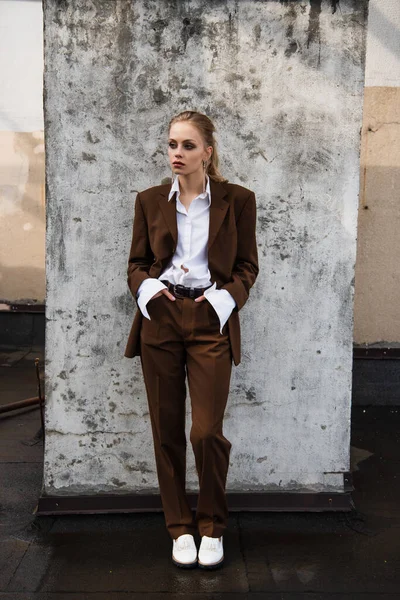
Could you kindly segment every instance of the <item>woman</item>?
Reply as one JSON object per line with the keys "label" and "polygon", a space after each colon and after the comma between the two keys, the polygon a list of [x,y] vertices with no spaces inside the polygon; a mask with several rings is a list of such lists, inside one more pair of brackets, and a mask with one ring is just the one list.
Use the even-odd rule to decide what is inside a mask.
{"label": "woman", "polygon": [[[149,188],[137,194],[131,247],[128,266],[128,284],[138,308],[125,352],[126,357],[140,356],[149,407],[159,485],[167,529],[173,541],[172,560],[179,567],[217,568],[223,564],[223,532],[227,526],[228,510],[225,492],[231,444],[223,434],[223,417],[228,397],[232,362],[240,363],[240,331],[238,313],[246,301],[258,274],[258,260],[256,238],[256,205],[254,192],[239,185],[230,183],[219,173],[214,124],[207,116],[195,111],[184,111],[171,119],[169,126],[168,154],[174,182]],[[191,398],[192,424],[190,435],[199,481],[197,510],[194,518],[185,493],[186,440],[185,427],[186,374]],[[201,542],[198,554],[193,535],[199,530]]]}

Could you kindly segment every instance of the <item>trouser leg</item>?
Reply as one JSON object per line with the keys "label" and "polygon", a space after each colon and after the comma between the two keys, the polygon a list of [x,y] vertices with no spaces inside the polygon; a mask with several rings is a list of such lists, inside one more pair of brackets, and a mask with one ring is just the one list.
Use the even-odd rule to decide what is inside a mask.
{"label": "trouser leg", "polygon": [[167,530],[173,540],[185,533],[194,533],[197,529],[193,513],[188,502],[185,489],[186,477],[186,457],[185,410],[186,388],[185,384],[186,372],[185,367],[186,353],[183,341],[179,334],[179,321],[180,307],[164,295],[149,302],[148,307],[151,321],[144,319],[141,335],[141,361],[149,407],[158,479]]}
{"label": "trouser leg", "polygon": [[196,521],[200,535],[205,535],[219,538],[227,527],[228,511],[225,488],[229,464],[231,442],[223,435],[223,419],[229,393],[232,362],[231,348],[226,324],[221,335],[219,328],[219,319],[211,305],[204,299],[204,306],[195,313],[199,316],[193,337],[189,337],[186,344],[187,358],[187,372],[192,411],[192,425],[190,435],[199,481],[199,491],[196,515]]}

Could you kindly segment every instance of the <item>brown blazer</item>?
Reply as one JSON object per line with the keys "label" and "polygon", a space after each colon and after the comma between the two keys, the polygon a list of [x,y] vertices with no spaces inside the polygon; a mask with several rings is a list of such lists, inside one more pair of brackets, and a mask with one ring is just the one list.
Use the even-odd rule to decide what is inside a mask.
{"label": "brown blazer", "polygon": [[[256,236],[256,202],[254,192],[240,185],[227,182],[219,183],[210,178],[211,197],[208,246],[208,260],[212,283],[216,280],[217,288],[226,288],[237,302],[227,322],[234,364],[239,365],[241,358],[239,311],[248,299],[250,289],[254,283],[259,272]],[[128,286],[137,304],[136,293],[143,280],[149,277],[158,278],[175,252],[178,236],[176,210],[176,192],[168,203],[171,183],[150,187],[136,195],[132,240],[128,264],[127,278]],[[140,355],[140,332],[143,315],[137,307],[124,355],[129,358]]]}

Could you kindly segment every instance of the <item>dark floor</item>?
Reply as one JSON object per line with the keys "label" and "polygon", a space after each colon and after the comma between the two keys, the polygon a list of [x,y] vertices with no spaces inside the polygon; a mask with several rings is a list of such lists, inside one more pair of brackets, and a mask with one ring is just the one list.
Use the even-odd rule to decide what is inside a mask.
{"label": "dark floor", "polygon": [[[38,435],[40,428],[39,408],[27,408],[0,415],[0,600],[110,600],[178,598],[221,599],[227,600],[252,598],[294,600],[351,600],[400,599],[400,447],[399,442],[400,406],[353,406],[351,451],[355,510],[349,513],[273,513],[231,512],[228,529],[224,537],[225,563],[222,569],[211,571],[179,569],[170,563],[171,542],[165,528],[162,513],[61,516],[36,517],[34,512],[41,489],[43,465],[43,444]],[[34,362],[36,356],[43,357],[42,349],[0,353],[0,403],[4,404],[37,395]]]}

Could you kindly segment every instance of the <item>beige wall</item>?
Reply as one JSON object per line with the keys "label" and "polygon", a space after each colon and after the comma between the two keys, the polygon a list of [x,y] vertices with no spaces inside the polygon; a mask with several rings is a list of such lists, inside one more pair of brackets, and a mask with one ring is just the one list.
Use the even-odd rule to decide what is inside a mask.
{"label": "beige wall", "polygon": [[364,107],[361,150],[360,183],[360,194],[355,287],[354,342],[359,344],[390,343],[400,342],[400,159],[400,87],[366,87],[364,95]]}
{"label": "beige wall", "polygon": [[43,304],[45,297],[45,217],[43,107],[43,20],[42,5],[40,1],[23,1],[3,0],[0,4],[0,213],[0,309],[5,307],[4,302],[22,302],[33,301]]}
{"label": "beige wall", "polygon": [[368,26],[363,117],[361,143],[360,178],[357,253],[355,282],[354,329],[354,343],[367,344],[396,346],[400,341],[400,153],[400,5],[399,0],[370,0]]}
{"label": "beige wall", "polygon": [[1,131],[0,136],[0,174],[1,208],[0,233],[1,237],[0,270],[0,300],[45,302],[45,272],[44,268],[45,252],[45,208],[43,131],[29,132],[15,132]]}

